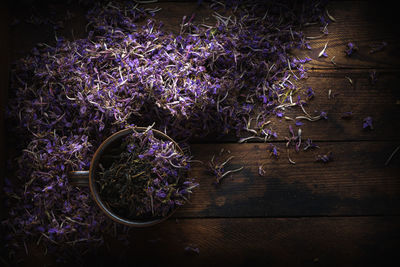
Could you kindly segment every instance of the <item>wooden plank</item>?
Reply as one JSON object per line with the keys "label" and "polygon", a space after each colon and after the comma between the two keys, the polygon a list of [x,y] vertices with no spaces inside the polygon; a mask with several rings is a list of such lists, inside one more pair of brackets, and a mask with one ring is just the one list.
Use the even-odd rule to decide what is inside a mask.
{"label": "wooden plank", "polygon": [[[5,164],[6,154],[5,131],[5,107],[7,102],[7,98],[9,77],[9,53],[5,52],[9,50],[9,37],[8,18],[8,6],[6,3],[0,10],[0,51],[3,51],[0,54],[0,113],[0,177],[4,177],[5,173],[5,169],[6,163]],[[0,219],[3,219],[5,214],[5,209],[4,205],[1,205],[0,210]],[[3,191],[4,178],[0,178],[0,190]]]}
{"label": "wooden plank", "polygon": [[[56,44],[56,37],[63,37],[71,40],[88,37],[85,29],[87,22],[85,16],[87,11],[82,5],[78,5],[71,3],[58,3],[55,1],[42,1],[44,2],[36,1],[18,1],[15,3],[10,3],[10,19],[7,23],[9,26],[10,46],[9,48],[10,58],[12,62],[26,55],[33,47],[39,43],[44,43],[52,45]],[[63,21],[64,27],[58,30],[56,34],[51,24],[37,22],[37,24],[28,22],[33,14],[38,18],[42,20],[56,18]],[[74,15],[69,19],[66,19],[67,11]]]}
{"label": "wooden plank", "polygon": [[[331,1],[328,6],[329,13],[337,20],[328,26],[329,34],[320,39],[310,41],[313,51],[299,53],[310,56],[313,60],[309,65],[310,67],[321,68],[330,68],[334,67],[330,60],[334,55],[338,66],[346,68],[391,68],[399,66],[399,52],[400,45],[397,33],[395,20],[396,16],[395,11],[384,7],[385,5],[377,2],[359,1]],[[374,44],[384,41],[388,43],[387,47],[382,51],[378,53],[370,54],[370,46]],[[359,50],[349,58],[344,52],[349,41],[355,43]],[[313,26],[304,30],[306,36],[317,36],[321,34],[318,27]],[[322,49],[326,42],[329,42],[327,50],[328,58],[318,58],[318,54]]]}
{"label": "wooden plank", "polygon": [[[265,219],[261,218],[241,219],[195,219],[169,220],[155,227],[143,229],[131,229],[129,237],[130,246],[109,237],[105,245],[95,254],[79,259],[70,258],[70,262],[65,266],[81,259],[84,266],[88,265],[93,266],[123,265],[129,266],[250,266],[309,266],[321,264],[325,266],[380,266],[396,262],[400,243],[399,217],[342,217],[340,218],[291,218]],[[34,256],[30,255],[25,267],[32,263],[49,263],[50,254],[45,260],[38,253]],[[190,245],[199,249],[199,254],[185,252],[185,247]],[[39,252],[44,250],[35,249]]]}
{"label": "wooden plank", "polygon": [[[192,196],[191,201],[177,211],[176,217],[261,217],[306,216],[373,215],[400,215],[400,182],[399,178],[400,164],[400,154],[394,157],[388,166],[384,165],[388,157],[399,143],[383,142],[335,142],[329,143],[319,142],[320,149],[296,153],[292,147],[290,154],[296,165],[292,165],[288,161],[284,144],[277,144],[281,154],[279,159],[271,158],[267,149],[269,144],[195,144],[191,146],[194,157],[206,164],[193,163],[191,176],[196,177],[200,184]],[[225,170],[231,170],[244,166],[242,171],[229,175],[217,186],[213,184],[215,178],[206,167],[214,154],[218,154],[222,148],[236,158],[227,164]],[[326,164],[315,162],[316,155],[327,153],[333,151],[334,161]],[[258,167],[264,163],[265,176],[259,176]]]}

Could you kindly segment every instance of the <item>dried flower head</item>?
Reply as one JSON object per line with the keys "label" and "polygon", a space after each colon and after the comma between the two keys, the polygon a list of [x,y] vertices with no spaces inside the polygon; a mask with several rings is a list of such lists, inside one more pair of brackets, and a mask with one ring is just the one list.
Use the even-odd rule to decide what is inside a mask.
{"label": "dried flower head", "polygon": [[368,116],[369,117],[364,118],[363,123],[363,129],[367,129],[368,128],[372,130],[373,128],[373,121],[372,117]]}
{"label": "dried flower head", "polygon": [[349,57],[355,53],[358,49],[358,47],[354,44],[355,43],[349,42],[346,47],[345,54],[346,52],[346,56],[350,56]]}
{"label": "dried flower head", "polygon": [[144,132],[138,132],[133,129],[133,133],[125,137],[123,141],[115,155],[109,154],[107,156],[113,156],[112,162],[105,162],[109,165],[107,169],[102,168],[97,171],[96,183],[98,187],[100,197],[105,205],[115,213],[124,218],[131,219],[143,218],[162,217],[167,215],[178,206],[182,206],[188,199],[194,188],[199,185],[192,179],[187,178],[187,173],[190,167],[190,158],[179,151],[173,142],[155,137],[152,130],[149,128]]}
{"label": "dried flower head", "polygon": [[321,155],[317,155],[316,160],[318,162],[327,163],[333,161],[333,153],[331,152],[326,153],[328,154]]}

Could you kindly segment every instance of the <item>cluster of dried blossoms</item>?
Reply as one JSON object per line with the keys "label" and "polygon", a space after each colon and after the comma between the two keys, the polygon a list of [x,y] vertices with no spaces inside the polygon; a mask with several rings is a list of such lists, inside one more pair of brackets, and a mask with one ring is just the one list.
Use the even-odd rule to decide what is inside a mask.
{"label": "cluster of dried blossoms", "polygon": [[192,189],[199,185],[191,179],[186,178],[190,167],[190,160],[189,156],[183,154],[172,141],[164,140],[160,137],[154,136],[153,131],[149,128],[143,132],[137,132],[134,128],[132,134],[129,134],[123,141],[115,153],[110,153],[106,155],[113,158],[99,165],[95,180],[102,202],[114,213],[128,219],[143,219],[168,216],[176,207],[183,205],[188,199]]}
{"label": "cluster of dried blossoms", "polygon": [[[150,19],[141,26],[136,25],[157,10],[139,8],[135,2],[113,3],[93,6],[88,15],[88,38],[71,41],[59,38],[54,46],[43,44],[36,46],[29,55],[15,63],[12,74],[11,98],[9,103],[8,118],[19,122],[12,130],[19,138],[20,154],[16,169],[17,180],[6,179],[7,204],[10,216],[2,223],[9,229],[8,244],[10,249],[22,246],[17,241],[19,236],[41,243],[62,245],[92,242],[101,243],[106,226],[110,223],[91,200],[88,190],[70,186],[66,175],[68,171],[86,169],[95,150],[107,136],[129,126],[154,124],[156,128],[181,141],[213,133],[223,135],[232,131],[237,134],[250,133],[252,138],[269,139],[277,136],[267,122],[270,115],[281,116],[286,107],[304,104],[307,98],[295,81],[306,77],[306,69],[303,64],[311,59],[298,59],[290,53],[293,48],[310,49],[302,30],[303,26],[320,23],[325,27],[329,20],[324,13],[324,4],[316,1],[277,1],[266,4],[256,1],[230,2],[212,2],[216,25],[195,24],[192,19],[182,21],[180,35],[167,34],[162,29],[162,24]],[[318,120],[322,115],[315,117],[307,116],[307,120]]]}

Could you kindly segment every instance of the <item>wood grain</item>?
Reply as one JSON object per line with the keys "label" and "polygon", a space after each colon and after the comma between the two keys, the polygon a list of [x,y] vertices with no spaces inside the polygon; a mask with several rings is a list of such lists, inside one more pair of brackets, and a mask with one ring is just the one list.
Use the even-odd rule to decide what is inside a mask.
{"label": "wood grain", "polygon": [[[396,27],[396,12],[383,3],[372,4],[367,1],[331,1],[328,6],[329,13],[337,20],[328,26],[329,34],[320,39],[310,41],[313,51],[306,52],[301,54],[310,56],[313,60],[309,65],[315,68],[333,68],[334,66],[330,61],[333,55],[338,66],[345,68],[399,68],[399,63],[398,59],[400,55],[399,49],[400,45]],[[369,53],[371,45],[384,41],[388,43],[387,47],[383,51],[372,54]],[[346,46],[349,42],[353,42],[359,49],[355,54],[349,57],[344,53]],[[319,28],[314,26],[304,30],[306,36],[316,36],[320,35]],[[318,54],[322,49],[326,42],[328,42],[328,46],[327,50],[328,58],[318,58]]]}
{"label": "wood grain", "polygon": [[[3,177],[5,174],[6,145],[5,140],[5,107],[7,102],[7,98],[9,75],[9,53],[5,52],[9,50],[9,30],[7,26],[8,24],[8,6],[4,5],[0,10],[0,51],[2,51],[0,54],[0,112],[0,177]],[[4,218],[5,210],[3,205],[1,205],[0,210],[0,218],[3,219]],[[3,178],[1,178],[0,183],[0,189],[2,192],[4,182]]]}
{"label": "wood grain", "polygon": [[[288,161],[284,143],[277,144],[281,154],[279,159],[271,158],[267,149],[269,144],[192,144],[192,152],[196,158],[206,164],[193,163],[191,175],[198,178],[200,186],[194,193],[191,199],[191,203],[187,204],[178,211],[175,216],[180,217],[267,217],[300,216],[385,215],[400,215],[400,182],[399,178],[400,164],[400,154],[393,158],[388,166],[383,165],[398,143],[386,142],[318,142],[320,149],[312,151],[303,151],[297,154],[292,147],[290,154],[296,165],[292,165]],[[214,154],[218,155],[222,148],[235,157],[226,167],[226,171],[243,166],[244,170],[226,177],[218,186],[214,185],[215,177],[209,171],[206,166]],[[316,155],[325,153],[333,151],[334,161],[326,164],[315,162]],[[258,167],[263,164],[266,172],[265,176],[259,176]]]}
{"label": "wood grain", "polygon": [[[193,219],[169,220],[154,228],[140,229],[132,229],[129,234],[130,246],[109,237],[104,247],[95,255],[89,255],[80,260],[83,266],[108,266],[112,265],[135,266],[203,266],[207,265],[216,266],[311,266],[315,265],[332,266],[380,266],[397,261],[397,254],[400,243],[400,235],[398,227],[400,221],[400,217],[340,217],[336,218],[313,218],[269,219],[258,218],[238,219]],[[40,256],[41,249],[33,247],[37,254],[28,256],[28,261],[24,266],[32,266],[32,263],[41,263],[51,267],[49,259]],[[200,253],[185,253],[185,246],[192,246],[199,249]],[[75,262],[80,259],[70,259]]]}

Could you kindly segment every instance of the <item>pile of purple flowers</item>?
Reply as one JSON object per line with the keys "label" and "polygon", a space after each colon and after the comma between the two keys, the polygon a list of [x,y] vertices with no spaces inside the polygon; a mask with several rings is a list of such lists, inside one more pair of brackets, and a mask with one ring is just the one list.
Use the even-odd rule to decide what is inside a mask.
{"label": "pile of purple flowers", "polygon": [[246,133],[264,140],[277,137],[268,123],[268,116],[283,113],[285,108],[305,103],[308,94],[303,94],[296,81],[306,77],[306,69],[303,64],[311,59],[298,59],[290,53],[292,49],[311,49],[301,29],[307,25],[319,23],[325,27],[329,21],[324,14],[324,4],[316,1],[279,1],[266,3],[254,1],[232,2],[213,2],[215,25],[207,25],[183,19],[179,35],[164,33],[161,23],[146,18],[154,14],[155,10],[140,8],[136,3],[118,2],[94,6],[88,13],[88,38],[71,41],[58,37],[56,45],[40,44],[28,55],[15,63],[11,77],[11,94],[7,114],[10,121],[17,121],[10,133],[18,137],[20,155],[10,170],[14,168],[16,179],[6,179],[5,189],[7,197],[8,219],[3,222],[9,233],[6,237],[10,251],[23,248],[19,238],[56,247],[92,242],[100,244],[103,240],[103,234],[112,224],[93,203],[87,190],[70,186],[66,175],[68,171],[87,169],[95,150],[109,135],[127,127],[149,125],[154,122],[156,127],[182,143],[193,137],[203,137],[212,133],[223,135],[234,131],[239,137]]}
{"label": "pile of purple flowers", "polygon": [[141,219],[159,217],[165,216],[172,212],[176,207],[181,206],[187,201],[192,191],[198,184],[191,179],[187,179],[187,172],[190,167],[190,158],[179,151],[173,142],[155,137],[151,128],[144,132],[138,132],[133,129],[133,133],[128,135],[120,146],[122,152],[118,151],[110,166],[105,167],[100,163],[96,177],[96,182],[101,200],[115,213],[125,218],[132,219]]}

